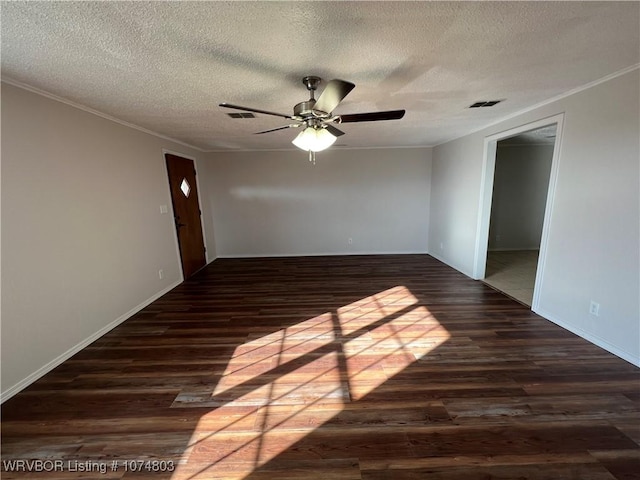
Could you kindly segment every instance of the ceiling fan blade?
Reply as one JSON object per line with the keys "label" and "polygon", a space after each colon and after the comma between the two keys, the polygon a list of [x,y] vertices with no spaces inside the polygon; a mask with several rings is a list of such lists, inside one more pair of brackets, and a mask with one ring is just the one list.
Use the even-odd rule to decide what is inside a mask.
{"label": "ceiling fan blade", "polygon": [[342,135],[344,135],[345,132],[342,131],[332,125],[327,124],[325,127],[333,136],[338,137]]}
{"label": "ceiling fan blade", "polygon": [[270,115],[277,116],[290,119],[294,118],[292,116],[274,112],[247,107],[235,105],[227,103],[220,103],[219,106],[222,107],[246,111],[251,112],[260,113]]}
{"label": "ceiling fan blade", "polygon": [[350,92],[355,86],[353,83],[337,79],[335,79],[330,81],[324,89],[319,98],[317,99],[313,109],[319,111],[330,114],[338,105]]}
{"label": "ceiling fan blade", "polygon": [[352,114],[340,115],[341,123],[378,121],[385,120],[394,120],[403,118],[406,110],[394,110],[392,111],[385,111],[365,113]]}
{"label": "ceiling fan blade", "polygon": [[261,134],[268,133],[276,131],[285,129],[292,128],[300,127],[300,125],[298,124],[291,124],[289,125],[288,125],[263,131],[257,132],[254,134]]}

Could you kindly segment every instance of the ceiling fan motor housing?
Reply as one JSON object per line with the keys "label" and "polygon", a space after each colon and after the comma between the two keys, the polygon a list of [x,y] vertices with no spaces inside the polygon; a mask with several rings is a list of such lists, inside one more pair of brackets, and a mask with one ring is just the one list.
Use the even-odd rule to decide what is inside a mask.
{"label": "ceiling fan motor housing", "polygon": [[306,117],[310,117],[314,116],[313,113],[313,108],[316,102],[313,98],[307,101],[301,102],[294,106],[294,116],[305,118]]}
{"label": "ceiling fan motor housing", "polygon": [[314,94],[321,82],[321,78],[316,76],[305,76],[302,80],[302,82],[307,88],[310,93],[310,99],[304,102],[301,102],[294,106],[294,116],[299,117],[303,120],[308,123],[309,120],[316,118],[327,118],[331,115],[327,112],[321,112],[314,109],[316,101]]}
{"label": "ceiling fan motor housing", "polygon": [[295,105],[293,109],[293,115],[289,115],[265,110],[224,103],[218,104],[222,107],[281,117],[294,121],[295,123],[262,131],[256,134],[268,133],[285,129],[300,127],[311,128],[318,134],[324,135],[328,131],[334,138],[345,134],[333,125],[334,124],[401,119],[404,115],[406,110],[400,110],[340,115],[334,115],[333,111],[355,86],[355,84],[343,80],[333,79],[327,83],[317,101],[314,94],[321,82],[321,78],[316,76],[305,76],[302,80],[310,94],[310,98]]}

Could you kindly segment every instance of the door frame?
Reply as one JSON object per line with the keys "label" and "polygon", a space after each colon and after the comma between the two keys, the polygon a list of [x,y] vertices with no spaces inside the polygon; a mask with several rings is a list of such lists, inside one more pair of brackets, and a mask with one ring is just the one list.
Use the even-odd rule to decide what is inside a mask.
{"label": "door frame", "polygon": [[547,256],[547,249],[556,188],[563,131],[564,113],[561,113],[522,125],[485,137],[484,141],[478,222],[475,248],[473,278],[479,280],[485,278],[489,235],[489,228],[493,195],[493,188],[497,148],[498,141],[529,131],[556,124],[556,136],[553,153],[543,224],[531,309],[535,311],[538,307],[540,287],[542,283]]}
{"label": "door frame", "polygon": [[[169,183],[165,181],[166,185],[166,193],[169,199],[168,205],[172,228],[177,262],[178,262],[181,281],[185,280],[182,264],[178,234],[176,230],[174,221],[175,215],[173,204],[171,197],[171,189]],[[180,152],[162,148],[162,160],[165,178],[168,178],[168,170],[166,158],[166,154],[178,156],[193,161],[196,172],[199,172],[197,158]],[[197,189],[198,202],[200,210],[202,211],[202,192],[199,179],[200,175],[196,173],[195,177]],[[203,215],[200,215],[200,220],[204,245],[207,246],[207,240],[204,226]],[[209,253],[209,249],[205,247],[205,265],[210,264]]]}

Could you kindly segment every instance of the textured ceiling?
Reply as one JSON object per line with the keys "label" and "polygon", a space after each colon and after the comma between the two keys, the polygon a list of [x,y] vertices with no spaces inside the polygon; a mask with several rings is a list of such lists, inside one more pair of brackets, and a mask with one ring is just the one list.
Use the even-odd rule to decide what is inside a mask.
{"label": "textured ceiling", "polygon": [[[415,146],[434,145],[458,137],[541,102],[640,63],[640,3],[636,2],[131,2],[1,2],[2,77],[10,82],[26,85],[205,150],[264,149],[293,148],[290,143],[297,131],[285,130],[259,136],[251,133],[287,124],[287,120],[259,114],[255,119],[231,119],[218,103],[227,102],[284,113],[291,113],[294,104],[309,98],[301,78],[308,74],[351,81],[358,85],[334,112],[341,114],[405,108],[407,113],[403,120],[342,125],[345,134],[336,144],[351,147]],[[493,108],[466,108],[477,100],[505,99]]]}

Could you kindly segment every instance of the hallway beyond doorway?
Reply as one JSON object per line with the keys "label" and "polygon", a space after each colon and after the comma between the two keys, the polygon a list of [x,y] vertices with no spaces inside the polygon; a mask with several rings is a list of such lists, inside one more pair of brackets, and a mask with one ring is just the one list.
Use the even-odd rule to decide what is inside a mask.
{"label": "hallway beyond doorway", "polygon": [[532,301],[539,250],[516,250],[514,251],[489,251],[487,256],[486,277],[482,280],[487,284],[495,288],[530,307],[532,306]]}

